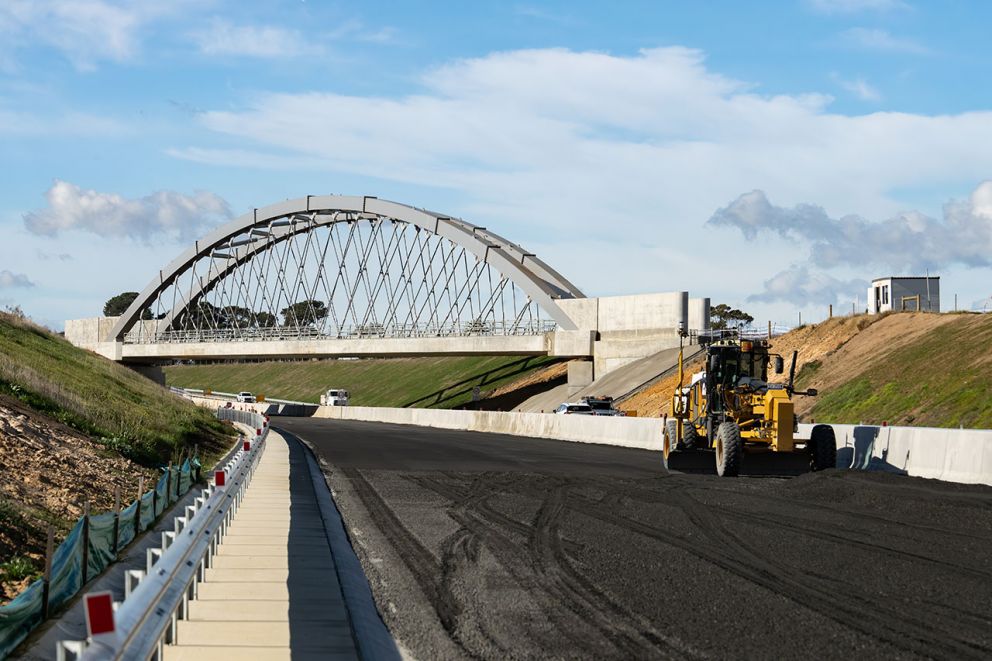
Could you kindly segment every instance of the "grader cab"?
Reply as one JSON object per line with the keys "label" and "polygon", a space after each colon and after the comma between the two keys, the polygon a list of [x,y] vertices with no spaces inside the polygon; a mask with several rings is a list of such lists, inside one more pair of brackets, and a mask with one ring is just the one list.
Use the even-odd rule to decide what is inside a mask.
{"label": "grader cab", "polygon": [[679,380],[673,397],[671,418],[666,418],[664,428],[664,457],[666,467],[672,470],[695,472],[715,472],[720,476],[738,476],[743,468],[747,474],[789,475],[835,467],[836,450],[833,428],[827,425],[815,425],[808,440],[797,439],[798,422],[794,414],[793,395],[816,396],[815,389],[797,392],[794,386],[797,353],[793,353],[788,380],[783,383],[768,380],[771,366],[775,375],[783,375],[784,361],[781,355],[771,353],[769,340],[716,335],[699,339],[705,346],[706,367],[685,385],[681,350],[679,358]]}

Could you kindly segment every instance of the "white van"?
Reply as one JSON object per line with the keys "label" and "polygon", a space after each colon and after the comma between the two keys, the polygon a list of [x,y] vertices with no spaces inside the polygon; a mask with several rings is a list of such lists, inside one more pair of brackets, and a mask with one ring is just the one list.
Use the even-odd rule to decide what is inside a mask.
{"label": "white van", "polygon": [[320,398],[320,404],[323,406],[347,406],[349,399],[349,393],[347,390],[339,389],[328,389]]}
{"label": "white van", "polygon": [[250,392],[246,391],[242,391],[237,394],[237,402],[242,403],[255,403],[256,399],[254,395]]}

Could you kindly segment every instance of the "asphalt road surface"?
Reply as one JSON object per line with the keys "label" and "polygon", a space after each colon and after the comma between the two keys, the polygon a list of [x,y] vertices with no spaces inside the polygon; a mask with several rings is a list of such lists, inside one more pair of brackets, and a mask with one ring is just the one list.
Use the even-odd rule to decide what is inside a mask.
{"label": "asphalt road surface", "polygon": [[788,479],[711,477],[667,474],[657,453],[595,445],[393,425],[298,418],[274,420],[274,425],[305,439],[318,452],[385,621],[402,646],[415,658],[911,658],[986,659],[992,657],[992,488],[958,485],[889,474],[831,471]]}

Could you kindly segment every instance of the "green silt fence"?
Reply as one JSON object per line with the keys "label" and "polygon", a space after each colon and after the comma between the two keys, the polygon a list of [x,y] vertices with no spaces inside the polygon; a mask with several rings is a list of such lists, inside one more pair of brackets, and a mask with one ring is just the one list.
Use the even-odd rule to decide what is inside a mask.
{"label": "green silt fence", "polygon": [[81,517],[52,555],[51,570],[47,581],[43,578],[36,581],[7,605],[0,606],[0,661],[6,658],[50,613],[54,613],[67,604],[89,580],[93,579],[117,559],[118,553],[140,533],[150,528],[159,515],[180,499],[199,478],[200,461],[195,458],[184,461],[181,466],[164,469],[162,475],[154,487],[118,513],[108,512]]}

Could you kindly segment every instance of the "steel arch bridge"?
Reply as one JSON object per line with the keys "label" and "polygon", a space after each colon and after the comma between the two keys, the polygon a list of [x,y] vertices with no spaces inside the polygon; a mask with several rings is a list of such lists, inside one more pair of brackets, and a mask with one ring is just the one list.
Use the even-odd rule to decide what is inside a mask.
{"label": "steel arch bridge", "polygon": [[532,253],[486,229],[452,217],[377,198],[327,195],[301,198],[254,210],[228,223],[198,241],[158,273],[115,324],[107,340],[128,344],[190,343],[283,340],[538,335],[553,330],[576,330],[577,326],[557,301],[585,297],[580,290]]}

